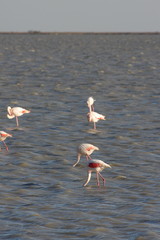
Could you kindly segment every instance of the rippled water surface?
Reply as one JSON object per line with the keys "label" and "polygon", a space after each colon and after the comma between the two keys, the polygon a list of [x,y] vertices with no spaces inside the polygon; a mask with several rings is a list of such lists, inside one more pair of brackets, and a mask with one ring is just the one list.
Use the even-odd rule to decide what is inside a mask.
{"label": "rippled water surface", "polygon": [[[50,35],[44,34],[0,34],[0,129],[14,135],[5,141],[9,148],[9,153],[5,151],[3,144],[1,144],[0,161],[0,239],[25,240],[81,239],[136,240],[160,240],[160,222],[159,199],[160,176],[159,172],[160,146],[159,134],[160,130],[159,120],[160,116],[160,44],[160,35],[134,35],[54,34]],[[113,169],[105,169],[102,174],[106,179],[106,186],[98,188],[96,184],[95,174],[93,174],[90,182],[87,187],[82,187],[87,175],[86,162],[84,156],[76,168],[71,167],[77,158],[76,147],[84,141],[95,145],[101,149],[93,153],[91,158],[98,158],[111,165]],[[96,99],[95,110],[106,116],[106,121],[98,121],[97,126],[97,131],[92,131],[93,125],[88,123],[86,116],[88,109],[86,103],[88,96],[92,96]],[[16,128],[15,118],[10,120],[6,117],[6,106],[20,106],[30,110],[32,112],[19,118],[20,127]]]}

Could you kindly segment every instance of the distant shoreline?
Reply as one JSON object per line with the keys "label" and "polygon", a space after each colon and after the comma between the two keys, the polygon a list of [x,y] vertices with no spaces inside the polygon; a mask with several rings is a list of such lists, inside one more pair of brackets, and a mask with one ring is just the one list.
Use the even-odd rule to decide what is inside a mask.
{"label": "distant shoreline", "polygon": [[74,35],[78,34],[87,35],[159,35],[160,33],[160,32],[46,32],[36,31],[20,32],[16,32],[13,31],[9,32],[0,32],[0,34],[40,34],[57,35],[65,34],[72,35],[70,34]]}

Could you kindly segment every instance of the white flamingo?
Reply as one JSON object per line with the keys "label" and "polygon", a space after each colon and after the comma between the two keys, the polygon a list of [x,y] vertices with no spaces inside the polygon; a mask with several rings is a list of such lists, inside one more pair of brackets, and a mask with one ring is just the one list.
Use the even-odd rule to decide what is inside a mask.
{"label": "white flamingo", "polygon": [[2,141],[7,151],[8,151],[8,147],[4,141],[7,137],[12,137],[12,135],[7,133],[3,131],[0,131],[0,141]]}
{"label": "white flamingo", "polygon": [[99,177],[101,178],[103,182],[103,187],[105,184],[105,178],[99,173],[105,168],[111,168],[111,166],[110,165],[106,163],[101,160],[93,159],[94,160],[89,160],[88,165],[87,163],[88,169],[88,174],[87,179],[83,186],[86,186],[89,182],[91,178],[91,174],[93,171],[96,172],[96,176],[98,188],[100,186]]}
{"label": "white flamingo", "polygon": [[14,118],[15,117],[16,117],[16,121],[17,127],[19,126],[18,117],[21,116],[26,113],[30,113],[30,111],[20,107],[15,107],[11,108],[9,105],[7,109],[8,112],[7,117],[10,119]]}
{"label": "white flamingo", "polygon": [[72,166],[74,167],[79,163],[81,156],[86,156],[86,158],[87,160],[92,158],[90,156],[95,150],[99,150],[99,148],[91,144],[87,143],[82,143],[84,144],[79,145],[77,149],[77,162]]}

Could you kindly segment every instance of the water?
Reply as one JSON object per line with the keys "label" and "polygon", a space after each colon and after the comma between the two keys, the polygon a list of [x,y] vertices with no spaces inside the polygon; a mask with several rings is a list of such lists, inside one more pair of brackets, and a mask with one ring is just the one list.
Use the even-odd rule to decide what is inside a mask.
{"label": "water", "polygon": [[[87,239],[140,240],[160,239],[159,214],[159,184],[160,180],[159,167],[160,154],[159,145],[160,87],[159,89],[160,77],[159,63],[160,55],[159,35],[109,35],[55,34],[51,35],[39,34],[22,34],[18,35],[10,34],[0,34],[0,41],[0,92],[1,96],[0,109],[0,130],[13,134],[13,138],[9,138],[5,141],[10,149],[7,154],[3,146],[0,154],[0,231],[1,239],[28,240],[72,239],[76,240]],[[76,160],[76,147],[82,142],[88,142],[97,146],[100,150],[93,153],[91,157],[100,159],[111,165],[113,169],[105,169],[102,173],[106,180],[106,186],[97,188],[94,173],[87,187],[82,187],[87,175],[85,158],[82,158],[77,168],[71,167]],[[107,120],[98,122],[96,131],[92,130],[94,124],[88,124],[86,116],[88,111],[86,101],[89,96],[93,96],[96,100],[94,110],[106,116]],[[24,107],[32,112],[19,118],[20,126],[17,130],[15,119],[10,120],[6,117],[8,105]]]}

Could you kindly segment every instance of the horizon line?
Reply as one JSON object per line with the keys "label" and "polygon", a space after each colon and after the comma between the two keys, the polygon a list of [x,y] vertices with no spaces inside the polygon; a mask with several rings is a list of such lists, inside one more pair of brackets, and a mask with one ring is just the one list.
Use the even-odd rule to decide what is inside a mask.
{"label": "horizon line", "polygon": [[27,31],[0,31],[0,34],[160,34],[160,32],[158,31],[120,31],[120,32],[118,31],[110,32],[111,31],[107,32],[103,31],[104,32],[100,31],[102,32],[96,31],[87,31],[89,32],[85,31],[44,31],[34,30],[31,30]]}

